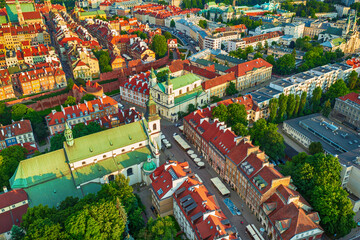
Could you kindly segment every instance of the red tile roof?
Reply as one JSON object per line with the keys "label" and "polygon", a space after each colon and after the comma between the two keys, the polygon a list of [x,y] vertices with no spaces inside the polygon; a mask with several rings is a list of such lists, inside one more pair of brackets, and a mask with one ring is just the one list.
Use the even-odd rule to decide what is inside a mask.
{"label": "red tile roof", "polygon": [[[190,178],[186,181],[185,181],[173,195],[174,199],[181,210],[181,212],[190,224],[192,229],[194,229],[198,239],[221,239],[220,236],[227,234],[226,229],[231,228],[230,223],[223,222],[227,219],[218,205],[215,196],[211,194],[203,184],[196,180]],[[236,239],[236,234],[230,234],[229,239]],[[186,210],[190,207],[191,210]]]}
{"label": "red tile roof", "polygon": [[344,96],[340,97],[340,99],[344,101],[348,100],[359,105],[360,103],[360,101],[359,94],[355,92],[351,92],[353,93],[350,93]]}
{"label": "red tile roof", "polygon": [[102,111],[109,107],[114,106],[118,107],[117,106],[118,102],[116,101],[112,98],[107,96],[103,96],[103,97],[93,100],[89,101],[86,103],[80,103],[76,105],[63,108],[62,111],[58,112],[53,112],[49,114],[45,117],[47,122],[47,125],[50,126],[54,125],[63,124],[68,118],[70,115],[70,118],[74,118],[73,115],[74,113],[76,117],[85,116],[86,116],[94,112],[98,109],[98,111]]}
{"label": "red tile roof", "polygon": [[[185,181],[185,177],[191,173],[191,169],[189,168],[189,164],[186,162],[181,163],[177,161],[170,161],[162,165],[157,168],[150,176],[151,182],[152,180],[151,186],[154,192],[158,199],[165,197],[163,196],[168,197],[173,196],[168,194],[170,190],[171,195],[175,191],[176,191],[179,186],[173,186],[173,181],[181,178]],[[174,179],[172,174],[175,174],[177,178]]]}
{"label": "red tile roof", "polygon": [[204,90],[208,90],[209,89],[223,84],[228,82],[236,80],[235,73],[236,72],[230,72],[230,73],[213,78],[206,81],[202,83]]}
{"label": "red tile roof", "polygon": [[275,32],[271,32],[264,34],[258,35],[250,37],[242,38],[242,40],[246,42],[246,44],[252,43],[269,39],[277,37],[284,35],[282,32],[278,31],[273,31]]}
{"label": "red tile roof", "polygon": [[125,80],[120,83],[120,87],[122,87],[128,89],[132,91],[138,92],[142,94],[149,95],[149,83],[150,71],[146,71],[148,72],[138,74],[133,76],[128,79]]}
{"label": "red tile roof", "polygon": [[29,20],[38,19],[42,19],[40,12],[35,11],[33,12],[23,12],[24,21],[25,20]]}
{"label": "red tile roof", "polygon": [[31,133],[32,133],[33,130],[32,129],[30,120],[20,120],[22,121],[18,121],[14,122],[11,124],[0,127],[0,139],[3,140],[9,137],[10,136],[12,137],[24,134]]}
{"label": "red tile roof", "polygon": [[243,76],[247,74],[249,72],[254,70],[255,69],[264,68],[262,67],[267,68],[272,67],[272,65],[264,60],[260,58],[258,59],[252,60],[247,62],[241,63],[225,71],[226,72],[230,73],[231,72],[235,72],[237,78],[238,77]]}
{"label": "red tile roof", "polygon": [[[15,223],[19,227],[22,220],[22,216],[26,213],[28,206],[27,202],[26,204],[20,207],[12,208],[4,213],[0,212],[0,234],[10,231],[12,227]],[[6,193],[4,193],[0,194],[0,209],[14,205],[12,204],[20,203],[28,199],[26,192],[22,189],[16,189],[18,190],[13,190]]]}

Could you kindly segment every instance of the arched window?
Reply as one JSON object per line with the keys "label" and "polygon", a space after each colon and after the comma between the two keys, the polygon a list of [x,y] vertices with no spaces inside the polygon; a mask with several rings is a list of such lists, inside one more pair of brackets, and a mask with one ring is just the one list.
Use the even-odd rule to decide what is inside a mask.
{"label": "arched window", "polygon": [[179,94],[182,94],[182,90],[179,90]]}
{"label": "arched window", "polygon": [[133,170],[134,169],[130,168],[128,169],[127,170],[127,176],[129,176],[133,175]]}
{"label": "arched window", "polygon": [[158,99],[160,102],[160,94],[158,94]]}
{"label": "arched window", "polygon": [[187,92],[189,92],[189,87],[187,87]]}
{"label": "arched window", "polygon": [[115,179],[114,175],[109,175],[108,180],[110,181],[114,181]]}
{"label": "arched window", "polygon": [[154,123],[153,126],[153,130],[156,130],[157,128],[156,123]]}

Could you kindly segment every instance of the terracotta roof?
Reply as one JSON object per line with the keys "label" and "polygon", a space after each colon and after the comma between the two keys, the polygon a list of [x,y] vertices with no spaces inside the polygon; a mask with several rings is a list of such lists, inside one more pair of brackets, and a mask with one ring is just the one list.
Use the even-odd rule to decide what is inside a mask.
{"label": "terracotta roof", "polygon": [[42,19],[40,12],[36,11],[32,12],[23,12],[24,21],[25,20],[41,19]]}
{"label": "terracotta roof", "polygon": [[115,106],[117,107],[118,102],[116,101],[112,98],[107,96],[103,96],[103,97],[93,100],[89,101],[86,103],[80,103],[76,105],[63,108],[62,111],[58,112],[53,112],[49,114],[45,117],[47,122],[47,125],[50,126],[54,125],[63,124],[69,117],[74,119],[73,115],[75,114],[75,118],[76,117],[86,116],[94,112],[98,111],[102,111],[106,108],[111,106]]}
{"label": "terracotta roof", "polygon": [[348,100],[353,102],[354,103],[359,105],[360,103],[360,101],[359,94],[355,92],[351,92],[353,93],[350,93],[344,96],[340,97],[339,98],[344,101]]}
{"label": "terracotta roof", "polygon": [[209,89],[223,84],[231,81],[236,80],[235,73],[236,72],[230,72],[230,73],[213,78],[203,82],[202,85],[205,91]]}
{"label": "terracotta roof", "polygon": [[32,129],[30,120],[20,120],[22,121],[18,121],[14,122],[11,124],[0,127],[0,136],[1,140],[3,140],[9,137],[12,137],[28,133],[32,133]]}
{"label": "terracotta roof", "polygon": [[120,85],[122,87],[128,89],[132,91],[138,92],[142,94],[149,95],[149,83],[150,71],[146,71],[148,72],[138,74],[133,76],[126,80],[121,82]]}
{"label": "terracotta roof", "polygon": [[273,31],[275,32],[271,32],[264,34],[258,35],[250,37],[242,38],[242,40],[246,42],[246,44],[252,43],[269,39],[277,37],[284,35],[282,32],[278,31]]}
{"label": "terracotta roof", "polygon": [[173,182],[178,179],[182,178],[190,174],[191,170],[187,162],[170,161],[167,163],[163,164],[156,169],[150,176],[151,182],[152,180],[151,186],[154,191],[155,195],[160,199],[164,197],[169,197],[173,195],[166,194],[170,191],[172,191],[171,194],[176,191],[179,186],[178,184],[173,186]]}
{"label": "terracotta roof", "polygon": [[[194,229],[198,239],[218,239],[222,235],[226,235],[226,229],[231,228],[230,224],[218,205],[215,196],[211,194],[203,184],[196,180],[190,178],[183,183],[173,195],[174,199],[180,208],[181,212],[190,224],[192,229]],[[235,239],[235,234],[230,234],[229,239]]]}
{"label": "terracotta roof", "polygon": [[249,72],[253,70],[265,67],[266,68],[272,67],[272,65],[264,60],[260,58],[258,59],[252,60],[247,62],[241,63],[225,71],[226,72],[235,72],[237,78],[238,77],[243,76],[247,74]]}
{"label": "terracotta roof", "polygon": [[[12,208],[10,208],[12,209],[3,213],[0,213],[0,234],[3,233],[10,231],[12,227],[15,223],[15,225],[19,226],[22,221],[22,216],[26,213],[28,206],[28,204],[26,204],[20,207]],[[0,194],[0,209],[14,205],[12,204],[20,203],[28,199],[26,192],[22,189],[16,189],[18,190],[13,190],[6,193],[4,193]]]}

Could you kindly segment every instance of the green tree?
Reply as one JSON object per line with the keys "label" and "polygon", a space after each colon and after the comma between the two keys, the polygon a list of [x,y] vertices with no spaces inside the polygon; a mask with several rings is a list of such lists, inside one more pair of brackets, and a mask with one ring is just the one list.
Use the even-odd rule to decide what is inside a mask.
{"label": "green tree", "polygon": [[74,80],[72,78],[68,78],[70,79],[67,79],[67,88],[68,90],[72,90],[74,84]]}
{"label": "green tree", "polygon": [[303,114],[304,109],[306,104],[307,96],[307,92],[302,92],[301,96],[300,101],[298,112],[298,116],[302,116]]}
{"label": "green tree", "polygon": [[255,49],[256,51],[260,51],[263,50],[263,46],[261,42],[258,42]]}
{"label": "green tree", "polygon": [[229,105],[228,104],[227,111],[228,115],[227,120],[227,124],[230,126],[232,126],[238,123],[243,123],[241,124],[247,125],[248,124],[247,117],[247,112],[244,104],[233,103]]}
{"label": "green tree", "polygon": [[234,82],[229,82],[229,84],[225,91],[226,93],[226,95],[230,96],[238,93],[238,90],[237,90]]}
{"label": "green tree", "polygon": [[349,77],[348,82],[348,88],[352,90],[356,88],[358,84],[358,75],[356,71],[352,71]]}
{"label": "green tree", "polygon": [[295,116],[299,115],[298,114],[300,103],[300,96],[298,95],[296,95],[295,100],[296,104],[295,102],[295,106],[293,114]]}
{"label": "green tree", "polygon": [[160,35],[156,34],[153,38],[152,45],[151,43],[151,48],[159,58],[164,57],[168,49],[167,48],[167,43],[166,38],[162,35]]}
{"label": "green tree", "polygon": [[349,89],[347,87],[345,83],[342,79],[338,79],[333,85],[331,85],[325,96],[328,101],[329,99],[332,104],[332,107],[334,103],[336,98],[343,96],[349,93]]}
{"label": "green tree", "polygon": [[319,142],[311,142],[311,144],[309,146],[309,152],[312,156],[313,155],[317,153],[322,153],[324,152],[322,144]]}
{"label": "green tree", "polygon": [[236,135],[240,136],[244,136],[248,135],[249,132],[247,127],[242,123],[239,122],[237,123],[230,128],[235,132]]}
{"label": "green tree", "polygon": [[204,29],[208,28],[207,27],[207,21],[205,20],[199,20],[198,26]]}
{"label": "green tree", "polygon": [[138,239],[149,240],[158,239],[156,240],[174,239],[176,235],[177,231],[176,227],[177,223],[174,219],[169,216],[164,216],[166,217],[158,217],[158,218],[154,220],[155,219],[150,218],[145,228],[141,230],[141,231],[137,237]]}
{"label": "green tree", "polygon": [[41,218],[37,219],[30,225],[29,230],[26,231],[25,240],[39,239],[40,240],[50,240],[67,239],[68,237],[66,233],[62,231],[62,227],[59,223],[55,223],[49,219],[47,218]]}
{"label": "green tree", "polygon": [[277,121],[280,122],[284,120],[284,114],[286,113],[287,107],[287,101],[288,97],[282,93],[279,97],[279,108],[277,116]]}
{"label": "green tree", "polygon": [[189,104],[188,107],[188,113],[191,113],[195,111],[196,110],[196,106],[195,108],[194,104]]}
{"label": "green tree", "polygon": [[65,140],[65,138],[64,134],[60,133],[58,133],[51,137],[50,142],[50,151],[53,151],[63,148],[63,144]]}
{"label": "green tree", "polygon": [[11,230],[11,240],[20,240],[24,239],[25,233],[21,228],[16,225],[13,225],[12,229]]}
{"label": "green tree", "polygon": [[285,55],[279,58],[276,62],[275,67],[274,65],[274,70],[277,74],[284,75],[288,75],[292,73],[295,69],[295,57],[291,54],[285,54]]}
{"label": "green tree", "polygon": [[99,203],[86,205],[82,210],[75,213],[66,221],[65,226],[66,232],[69,232],[70,238],[77,239],[119,239],[121,238],[125,228],[125,223],[122,218],[118,217],[120,216],[119,212],[114,203],[110,202],[101,202]]}
{"label": "green tree", "polygon": [[322,110],[322,114],[326,117],[328,117],[330,114],[332,109],[331,107],[331,103],[329,99],[324,103],[324,106]]}
{"label": "green tree", "polygon": [[278,99],[276,98],[272,98],[271,100],[270,98],[269,105],[270,112],[269,115],[269,120],[270,122],[274,122],[277,116],[278,106],[279,106],[278,103]]}
{"label": "green tree", "polygon": [[176,25],[174,20],[172,19],[170,23],[170,27],[173,28],[175,28]]}
{"label": "green tree", "polygon": [[290,118],[293,116],[296,105],[296,102],[294,94],[289,94],[287,102],[287,107],[286,111],[287,113],[287,117]]}
{"label": "green tree", "polygon": [[277,132],[277,125],[272,123],[267,123],[264,119],[260,119],[254,123],[252,128],[250,128],[249,132],[254,145],[260,146],[260,149],[264,151],[271,159],[278,160],[284,157],[285,153],[284,152],[285,148],[284,141],[283,137]]}
{"label": "green tree", "polygon": [[221,104],[218,106],[213,108],[212,111],[212,117],[214,118],[218,118],[219,120],[219,121],[223,122],[227,122],[228,118],[228,111],[227,107],[223,104]]}
{"label": "green tree", "polygon": [[76,98],[72,96],[68,96],[67,99],[64,104],[66,105],[64,106],[71,106],[76,105]]}
{"label": "green tree", "polygon": [[282,173],[285,175],[290,175],[294,183],[298,188],[298,190],[312,206],[314,211],[318,212],[322,220],[320,223],[326,232],[332,236],[341,237],[349,233],[352,228],[356,226],[354,219],[355,214],[352,210],[352,205],[347,193],[341,186],[340,176],[341,166],[337,158],[330,154],[318,153],[314,155],[308,155],[304,153],[301,153],[292,159],[292,161],[288,161],[282,169]]}
{"label": "green tree", "polygon": [[254,54],[254,59],[263,58],[263,55],[259,52],[258,52]]}
{"label": "green tree", "polygon": [[85,102],[83,101],[89,101],[97,99],[95,98],[97,97],[91,94],[86,94],[81,98],[80,102],[83,103]]}
{"label": "green tree", "polygon": [[169,32],[167,30],[163,35],[163,37],[164,35],[167,40],[169,39],[172,39],[172,34]]}
{"label": "green tree", "polygon": [[267,49],[268,49],[269,46],[268,41],[265,41],[264,48]]}
{"label": "green tree", "polygon": [[25,159],[26,158],[27,150],[24,148],[20,146],[16,145],[3,149],[0,153],[0,185],[10,187],[9,182],[9,180],[15,172],[16,169],[20,161]]}
{"label": "green tree", "polygon": [[11,114],[12,118],[14,121],[18,121],[24,118],[26,114],[30,111],[31,111],[26,105],[22,104],[15,104],[17,105],[13,105],[11,109]]}
{"label": "green tree", "polygon": [[320,109],[320,102],[322,94],[322,89],[320,87],[316,87],[313,92],[312,95],[311,101],[312,105],[312,108],[313,112],[318,112]]}

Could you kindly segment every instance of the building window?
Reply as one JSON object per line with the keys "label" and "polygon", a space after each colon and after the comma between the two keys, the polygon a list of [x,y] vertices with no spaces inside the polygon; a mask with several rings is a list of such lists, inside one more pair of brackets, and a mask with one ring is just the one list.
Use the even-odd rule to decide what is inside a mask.
{"label": "building window", "polygon": [[103,155],[103,158],[106,158],[106,155]]}
{"label": "building window", "polygon": [[82,165],[85,165],[87,163],[84,161],[83,160]]}
{"label": "building window", "polygon": [[153,130],[156,130],[157,128],[156,123],[154,123],[153,126]]}
{"label": "building window", "polygon": [[134,169],[130,168],[128,169],[127,170],[127,176],[129,176],[133,175],[133,170]]}

